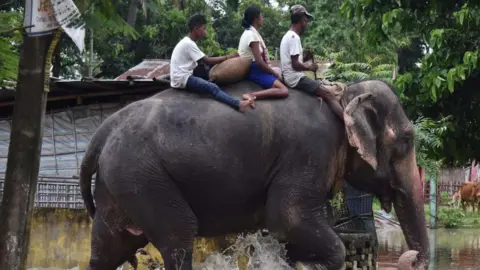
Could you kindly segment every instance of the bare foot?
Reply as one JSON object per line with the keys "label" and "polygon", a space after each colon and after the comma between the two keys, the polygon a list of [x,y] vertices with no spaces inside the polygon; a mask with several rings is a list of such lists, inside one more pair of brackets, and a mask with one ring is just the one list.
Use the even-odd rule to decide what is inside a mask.
{"label": "bare foot", "polygon": [[[254,106],[254,100],[242,100],[239,105],[239,109],[242,113],[243,112],[250,106],[255,107]],[[253,103],[253,106],[252,105]]]}
{"label": "bare foot", "polygon": [[256,97],[253,95],[248,93],[246,94],[245,94],[241,97],[245,100],[253,101],[252,102],[250,106],[253,108],[255,108],[255,104],[254,100],[256,100]]}

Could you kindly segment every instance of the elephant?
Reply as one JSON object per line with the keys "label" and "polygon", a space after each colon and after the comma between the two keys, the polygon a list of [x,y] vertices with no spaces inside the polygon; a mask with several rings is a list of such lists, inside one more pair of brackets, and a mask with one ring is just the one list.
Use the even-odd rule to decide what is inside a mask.
{"label": "elephant", "polygon": [[[413,124],[408,119],[394,90],[389,84],[378,80],[366,80],[348,84],[341,99],[344,109],[344,123],[335,115],[330,108],[308,93],[291,90],[287,98],[260,101],[255,108],[241,113],[206,96],[174,89],[168,89],[152,96],[129,104],[107,118],[94,133],[82,160],[79,177],[82,197],[88,212],[93,219],[89,270],[112,270],[132,258],[137,250],[150,242],[161,252],[166,270],[191,270],[192,266],[194,237],[211,237],[257,230],[265,228],[280,241],[285,241],[289,262],[293,265],[298,263],[314,269],[343,269],[346,255],[345,247],[325,217],[322,210],[335,183],[342,178],[355,188],[378,197],[384,210],[390,212],[393,204],[410,250],[419,251],[412,269],[426,269],[429,264],[429,246],[423,204],[421,184],[415,157]],[[248,91],[257,91],[260,87],[248,81],[241,81],[224,87],[227,92],[237,97]],[[95,174],[95,189],[93,195],[91,186]]]}

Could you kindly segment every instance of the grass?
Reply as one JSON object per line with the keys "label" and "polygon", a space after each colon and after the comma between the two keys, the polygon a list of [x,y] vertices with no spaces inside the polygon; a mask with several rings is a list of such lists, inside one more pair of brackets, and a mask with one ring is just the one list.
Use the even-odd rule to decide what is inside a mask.
{"label": "grass", "polygon": [[[462,208],[451,207],[447,206],[440,206],[437,210],[437,226],[447,228],[480,228],[480,214],[478,211],[472,212],[471,208],[467,208],[465,213]],[[430,217],[430,207],[428,203],[424,205],[425,216],[427,223],[429,223]],[[372,207],[375,212],[381,210],[380,203],[377,198],[374,198]],[[394,209],[390,214],[395,216]]]}

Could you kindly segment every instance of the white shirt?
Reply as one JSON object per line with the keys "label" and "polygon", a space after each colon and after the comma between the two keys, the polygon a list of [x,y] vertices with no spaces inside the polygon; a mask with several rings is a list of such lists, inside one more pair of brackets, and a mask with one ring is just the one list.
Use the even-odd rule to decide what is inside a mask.
{"label": "white shirt", "polygon": [[281,41],[280,48],[280,52],[281,68],[284,82],[290,87],[295,87],[298,83],[300,79],[307,75],[302,71],[297,71],[293,69],[292,65],[291,56],[299,55],[298,61],[303,63],[303,48],[301,42],[300,37],[295,31],[289,30],[283,37]]}
{"label": "white shirt", "polygon": [[193,71],[198,65],[197,61],[204,57],[205,55],[198,47],[197,45],[190,37],[186,36],[176,45],[172,53],[170,67],[170,73],[171,87],[176,88],[185,88],[187,83],[188,78],[193,74]]}
{"label": "white shirt", "polygon": [[264,50],[264,45],[265,47],[263,40],[257,30],[252,26],[248,29],[245,29],[245,30],[242,35],[239,42],[238,52],[239,56],[243,57],[247,57],[251,59],[253,61],[255,61],[253,53],[251,48],[250,45],[251,42],[259,42],[260,48],[260,54],[262,54]]}

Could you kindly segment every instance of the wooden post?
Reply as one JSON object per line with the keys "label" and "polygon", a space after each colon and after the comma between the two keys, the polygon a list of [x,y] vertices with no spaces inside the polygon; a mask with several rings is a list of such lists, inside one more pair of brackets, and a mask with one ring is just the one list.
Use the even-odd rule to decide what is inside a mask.
{"label": "wooden post", "polygon": [[13,114],[3,199],[0,208],[0,269],[19,270],[25,270],[29,241],[30,224],[37,185],[45,114],[50,71],[51,55],[60,35],[59,31],[57,35],[29,36],[25,34],[20,54],[18,80],[16,89],[14,110]]}
{"label": "wooden post", "polygon": [[430,179],[430,227],[431,229],[435,229],[437,224],[436,225],[437,217],[437,185],[439,178],[439,172],[437,172],[435,179]]}
{"label": "wooden post", "polygon": [[478,174],[477,169],[478,171],[476,160],[474,159],[471,164],[469,174],[469,182],[473,182],[476,181],[477,177],[477,172]]}

